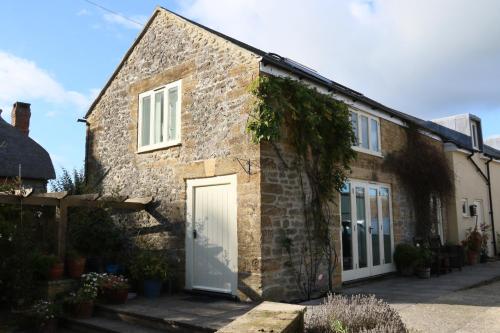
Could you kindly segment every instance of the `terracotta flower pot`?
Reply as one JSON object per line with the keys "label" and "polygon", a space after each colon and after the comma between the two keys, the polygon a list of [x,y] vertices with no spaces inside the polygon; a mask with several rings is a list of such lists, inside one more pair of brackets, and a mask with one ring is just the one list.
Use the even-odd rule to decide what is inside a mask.
{"label": "terracotta flower pot", "polygon": [[467,256],[468,264],[470,265],[474,265],[478,263],[478,252],[472,251],[468,250],[470,251],[467,251]]}
{"label": "terracotta flower pot", "polygon": [[406,267],[401,267],[401,272],[402,276],[409,277],[414,275],[414,267],[412,266],[404,266]]}
{"label": "terracotta flower pot", "polygon": [[51,319],[45,322],[38,328],[38,332],[41,333],[53,333],[57,332],[57,326],[58,322],[56,318],[52,319]]}
{"label": "terracotta flower pot", "polygon": [[73,304],[73,316],[79,319],[86,319],[91,317],[93,313],[94,303],[93,301],[85,301]]}
{"label": "terracotta flower pot", "polygon": [[76,278],[75,279],[82,277],[81,276],[84,272],[86,262],[86,258],[82,257],[78,258],[70,259],[67,260],[68,271],[68,275],[72,278]]}
{"label": "terracotta flower pot", "polygon": [[103,292],[105,298],[108,303],[117,304],[123,304],[127,301],[128,297],[128,289],[105,289]]}
{"label": "terracotta flower pot", "polygon": [[418,268],[417,271],[417,276],[420,278],[425,279],[429,279],[431,275],[431,269],[429,268]]}
{"label": "terracotta flower pot", "polygon": [[50,280],[56,280],[60,279],[63,275],[64,271],[64,264],[62,263],[55,263],[49,270],[49,271],[48,275]]}

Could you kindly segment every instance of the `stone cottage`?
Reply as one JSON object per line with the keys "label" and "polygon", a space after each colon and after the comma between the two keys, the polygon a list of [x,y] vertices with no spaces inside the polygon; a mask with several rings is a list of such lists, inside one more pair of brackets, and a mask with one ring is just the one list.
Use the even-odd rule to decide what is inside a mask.
{"label": "stone cottage", "polygon": [[21,176],[23,185],[28,188],[32,188],[36,191],[41,192],[46,192],[48,179],[55,179],[55,171],[50,157],[47,151],[30,137],[29,134],[31,111],[29,103],[15,102],[11,114],[11,125],[2,118],[2,110],[0,110],[0,186],[9,183],[13,183],[17,177]]}
{"label": "stone cottage", "polygon": [[[338,197],[334,238],[339,259],[333,282],[338,287],[343,282],[387,273],[395,270],[392,257],[395,244],[413,240],[415,225],[409,199],[395,175],[383,169],[384,156],[405,146],[405,129],[407,122],[419,124],[424,129],[420,134],[438,149],[444,151],[444,127],[412,117],[384,106],[355,91],[323,77],[313,70],[276,54],[264,52],[162,8],[158,7],[87,113],[86,169],[90,176],[102,175],[102,190],[132,196],[153,196],[156,204],[145,213],[132,218],[155,236],[177,261],[177,282],[181,288],[229,294],[242,299],[294,300],[302,297],[291,266],[300,261],[300,251],[296,248],[291,258],[286,253],[282,240],[284,234],[298,245],[303,239],[303,209],[297,173],[283,168],[275,150],[267,143],[253,144],[246,129],[253,99],[248,87],[260,75],[286,76],[299,80],[349,105],[358,144],[354,148],[358,153],[349,181]],[[285,141],[279,145],[284,160],[290,161],[294,158],[292,149]],[[445,224],[436,231],[446,236],[447,228]],[[318,278],[324,283],[325,273],[319,272]]]}

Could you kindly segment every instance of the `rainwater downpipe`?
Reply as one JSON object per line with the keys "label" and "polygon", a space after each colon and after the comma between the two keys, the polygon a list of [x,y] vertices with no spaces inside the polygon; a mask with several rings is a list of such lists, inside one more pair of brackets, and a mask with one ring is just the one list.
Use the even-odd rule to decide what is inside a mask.
{"label": "rainwater downpipe", "polygon": [[487,171],[486,176],[481,169],[472,158],[476,152],[472,152],[468,157],[468,158],[475,167],[480,174],[484,179],[488,187],[489,205],[489,212],[491,223],[492,239],[494,254],[496,257],[497,253],[496,235],[495,233],[494,218],[493,205],[491,187],[491,182],[490,167],[489,165],[492,160],[491,156],[487,163],[486,161]]}
{"label": "rainwater downpipe", "polygon": [[496,239],[495,226],[494,219],[493,202],[492,198],[491,181],[490,164],[494,158],[490,157],[490,159],[486,162],[487,170],[488,186],[489,198],[490,214],[492,229],[492,238],[494,253],[495,257],[497,254],[497,246]]}

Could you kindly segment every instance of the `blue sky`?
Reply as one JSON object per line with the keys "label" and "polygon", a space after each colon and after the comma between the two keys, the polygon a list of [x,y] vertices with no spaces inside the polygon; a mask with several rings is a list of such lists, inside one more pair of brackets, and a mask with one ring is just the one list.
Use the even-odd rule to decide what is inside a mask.
{"label": "blue sky", "polygon": [[[158,4],[261,48],[290,57],[318,70],[325,75],[391,107],[428,119],[466,112],[474,113],[482,118],[485,137],[500,134],[500,28],[495,14],[500,10],[499,2],[485,0],[481,6],[463,0],[421,1],[336,0],[324,1],[277,0],[273,1],[249,0],[208,0],[170,1],[94,0],[102,5],[137,21],[144,22]],[[27,0],[23,1],[5,1],[0,12],[0,104],[3,118],[9,120],[12,103],[17,100],[32,103],[31,136],[46,148],[51,155],[56,169],[83,167],[85,126],[75,121],[84,115],[90,103],[109,77],[139,32],[139,26],[81,0],[59,0],[43,1]],[[465,17],[470,24],[463,24]]]}

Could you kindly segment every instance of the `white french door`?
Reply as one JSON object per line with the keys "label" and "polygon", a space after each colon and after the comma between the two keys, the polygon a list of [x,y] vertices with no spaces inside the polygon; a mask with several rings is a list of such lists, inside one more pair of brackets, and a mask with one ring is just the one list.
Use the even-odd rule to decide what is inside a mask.
{"label": "white french door", "polygon": [[342,251],[342,280],[347,281],[387,273],[394,270],[392,257],[394,244],[393,238],[392,213],[390,186],[382,184],[357,181],[351,181],[346,183],[341,193],[341,229]]}

